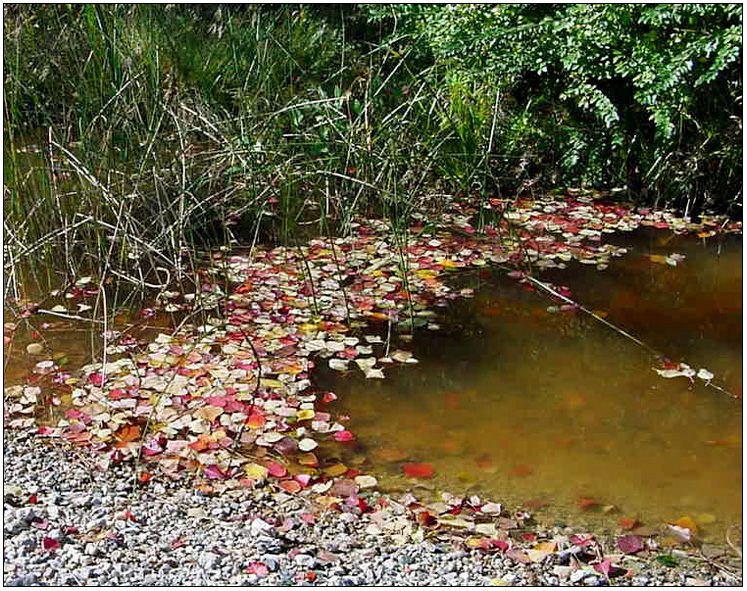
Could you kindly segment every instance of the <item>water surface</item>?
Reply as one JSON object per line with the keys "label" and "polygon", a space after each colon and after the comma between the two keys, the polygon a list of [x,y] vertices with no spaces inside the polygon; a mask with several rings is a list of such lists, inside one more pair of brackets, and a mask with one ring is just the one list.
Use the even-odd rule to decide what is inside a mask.
{"label": "water surface", "polygon": [[[329,370],[320,372],[321,385],[335,390],[360,442],[349,454],[379,475],[384,486],[403,490],[422,484],[435,490],[480,493],[502,503],[533,506],[540,519],[619,528],[618,520],[631,517],[652,526],[687,516],[697,521],[701,540],[723,541],[725,528],[742,520],[742,259],[740,238],[703,240],[644,229],[612,238],[632,251],[603,271],[577,264],[539,274],[540,279],[569,287],[573,298],[598,312],[674,362],[685,361],[697,369],[708,368],[738,399],[685,378],[663,379],[654,372],[655,355],[587,315],[547,312],[554,303],[498,272],[461,278],[459,282],[476,287],[476,298],[455,303],[442,314],[443,331],[417,333],[413,344],[397,344],[414,352],[420,364],[387,370],[387,380],[366,380],[358,373],[341,378]],[[438,473],[434,480],[415,481],[402,475],[401,461],[431,462]],[[651,260],[648,254],[685,254],[677,268]]]}

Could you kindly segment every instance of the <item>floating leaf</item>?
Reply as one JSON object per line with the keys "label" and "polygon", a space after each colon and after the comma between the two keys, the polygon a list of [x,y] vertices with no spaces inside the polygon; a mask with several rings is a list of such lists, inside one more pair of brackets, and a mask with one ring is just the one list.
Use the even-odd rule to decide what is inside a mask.
{"label": "floating leaf", "polygon": [[130,425],[123,427],[115,433],[115,437],[120,441],[124,443],[134,441],[140,439],[141,431],[139,426],[135,425]]}
{"label": "floating leaf", "polygon": [[710,381],[714,378],[714,374],[707,370],[708,369],[700,368],[697,373],[697,377],[702,380],[706,381]]}
{"label": "floating leaf", "polygon": [[319,465],[317,457],[312,453],[305,453],[298,457],[298,463],[302,465],[307,466],[315,467]]}
{"label": "floating leaf", "polygon": [[368,488],[375,487],[378,483],[376,478],[372,476],[368,475],[359,475],[354,478],[354,481],[362,488]]}
{"label": "floating leaf", "polygon": [[266,420],[264,416],[258,413],[254,412],[248,416],[245,422],[246,426],[252,429],[260,429],[264,427]]}
{"label": "floating leaf", "polygon": [[318,447],[318,443],[310,438],[304,438],[298,442],[298,449],[304,452],[308,452]]}
{"label": "floating leaf", "polygon": [[269,474],[274,477],[279,478],[284,478],[287,474],[287,468],[282,464],[275,462],[268,462],[266,465]]}
{"label": "floating leaf", "polygon": [[264,564],[260,562],[253,562],[244,570],[248,574],[253,574],[259,577],[263,577],[269,575],[269,568]]}
{"label": "floating leaf", "polygon": [[630,530],[634,529],[642,524],[635,518],[622,518],[618,523],[623,530]]}
{"label": "floating leaf", "polygon": [[678,563],[672,556],[666,555],[661,555],[656,557],[656,561],[668,567],[677,567]]}
{"label": "floating leaf", "polygon": [[293,478],[300,484],[302,488],[308,487],[312,479],[311,475],[305,474],[296,474]]}
{"label": "floating leaf", "polygon": [[307,420],[315,418],[315,411],[312,409],[302,409],[297,412],[296,417],[297,421]]}
{"label": "floating leaf", "polygon": [[408,476],[416,478],[433,478],[435,475],[435,470],[432,464],[426,463],[406,463],[402,465],[403,472]]}
{"label": "floating leaf", "polygon": [[280,482],[279,481],[278,486],[288,493],[295,493],[299,492],[302,488],[301,484],[295,480],[284,480]]}
{"label": "floating leaf", "polygon": [[334,358],[330,358],[328,362],[330,368],[339,371],[348,371],[348,365],[349,361],[345,359]]}
{"label": "floating leaf", "polygon": [[339,442],[349,442],[355,440],[355,436],[351,432],[347,430],[343,430],[341,431],[337,431],[334,435],[334,439]]}
{"label": "floating leaf", "polygon": [[224,412],[223,408],[208,405],[201,407],[194,412],[193,416],[196,418],[204,419],[208,421],[208,422],[212,422],[219,416]]}
{"label": "floating leaf", "polygon": [[244,471],[247,477],[259,480],[262,480],[266,478],[269,472],[268,468],[264,466],[254,463],[249,463],[244,466]]}
{"label": "floating leaf", "polygon": [[225,479],[229,477],[227,473],[220,469],[220,467],[215,464],[211,464],[205,468],[204,472],[207,478],[212,479]]}

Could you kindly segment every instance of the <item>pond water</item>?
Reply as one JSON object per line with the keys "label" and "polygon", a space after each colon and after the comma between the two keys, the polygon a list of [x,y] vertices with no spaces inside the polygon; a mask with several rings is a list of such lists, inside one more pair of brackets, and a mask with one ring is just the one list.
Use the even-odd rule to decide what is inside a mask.
{"label": "pond water", "polygon": [[[512,507],[527,506],[542,523],[560,522],[619,531],[620,519],[634,519],[653,526],[687,516],[696,521],[699,540],[723,543],[726,528],[742,521],[742,237],[699,239],[642,228],[633,233],[612,236],[611,241],[631,250],[603,271],[583,265],[534,273],[544,281],[568,287],[573,298],[675,362],[681,361],[714,373],[716,383],[736,396],[681,378],[665,379],[654,373],[655,355],[581,311],[573,314],[547,311],[557,304],[538,291],[530,291],[500,270],[455,276],[455,285],[475,288],[475,298],[458,300],[438,312],[442,331],[418,331],[412,343],[395,341],[392,346],[412,351],[420,363],[386,369],[386,380],[365,380],[358,371],[342,377],[320,361],[315,384],[339,395],[329,410],[349,415],[356,442],[323,447],[326,455],[340,455],[346,464],[376,475],[385,491],[416,490],[423,497],[443,491],[477,494]],[[42,332],[58,356],[66,356],[73,370],[88,362],[101,341],[89,331],[65,320],[50,319]],[[38,360],[23,353],[29,336],[20,335],[10,357],[6,357],[5,386],[21,381]],[[143,320],[134,317],[132,335],[144,339],[166,328],[170,318]],[[436,468],[434,479],[416,480],[402,475],[402,462],[429,462]],[[684,254],[679,266],[670,266],[654,255]]]}
{"label": "pond water", "polygon": [[[420,364],[389,369],[385,380],[365,380],[359,373],[341,377],[321,364],[318,385],[334,390],[358,440],[347,452],[347,459],[378,475],[383,486],[392,490],[423,489],[478,494],[509,506],[528,505],[540,521],[584,524],[620,531],[618,521],[627,517],[654,526],[686,516],[696,521],[700,540],[722,542],[727,527],[742,520],[742,265],[741,237],[704,241],[641,228],[633,234],[613,236],[613,241],[631,250],[603,271],[576,264],[539,274],[540,279],[571,288],[571,298],[598,312],[674,362],[685,361],[696,369],[707,368],[736,398],[683,377],[664,379],[653,371],[654,354],[584,313],[567,314],[547,312],[554,302],[499,272],[461,277],[460,284],[475,286],[476,298],[453,303],[441,316],[442,331],[418,333],[412,343],[397,343],[415,354]],[[402,461],[433,463],[436,475],[432,480],[415,480],[402,475]],[[676,268],[648,255],[686,255]]]}

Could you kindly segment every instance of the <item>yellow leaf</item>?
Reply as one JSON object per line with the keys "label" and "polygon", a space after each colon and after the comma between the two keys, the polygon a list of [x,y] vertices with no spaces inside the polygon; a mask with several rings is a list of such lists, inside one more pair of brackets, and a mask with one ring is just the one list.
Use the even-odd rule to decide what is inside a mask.
{"label": "yellow leaf", "polygon": [[279,388],[283,387],[283,383],[278,380],[274,379],[266,378],[260,378],[260,385],[270,388]]}
{"label": "yellow leaf", "polygon": [[323,472],[333,477],[341,475],[347,472],[348,468],[344,464],[338,463],[324,468]]}
{"label": "yellow leaf", "polygon": [[315,411],[312,409],[302,409],[297,412],[296,417],[297,421],[312,419],[315,415]]}
{"label": "yellow leaf", "polygon": [[248,478],[262,479],[266,478],[268,473],[268,469],[261,465],[255,463],[251,463],[244,466],[244,470]]}

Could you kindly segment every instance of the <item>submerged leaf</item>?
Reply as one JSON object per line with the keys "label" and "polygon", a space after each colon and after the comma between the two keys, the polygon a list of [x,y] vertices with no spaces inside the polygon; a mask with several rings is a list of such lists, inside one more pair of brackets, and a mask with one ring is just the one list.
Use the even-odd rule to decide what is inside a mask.
{"label": "submerged leaf", "polygon": [[402,465],[403,472],[408,476],[416,478],[433,478],[435,475],[435,470],[432,464],[426,463],[406,463]]}
{"label": "submerged leaf", "polygon": [[617,546],[620,551],[626,554],[634,554],[645,548],[643,542],[639,536],[634,535],[617,536]]}

